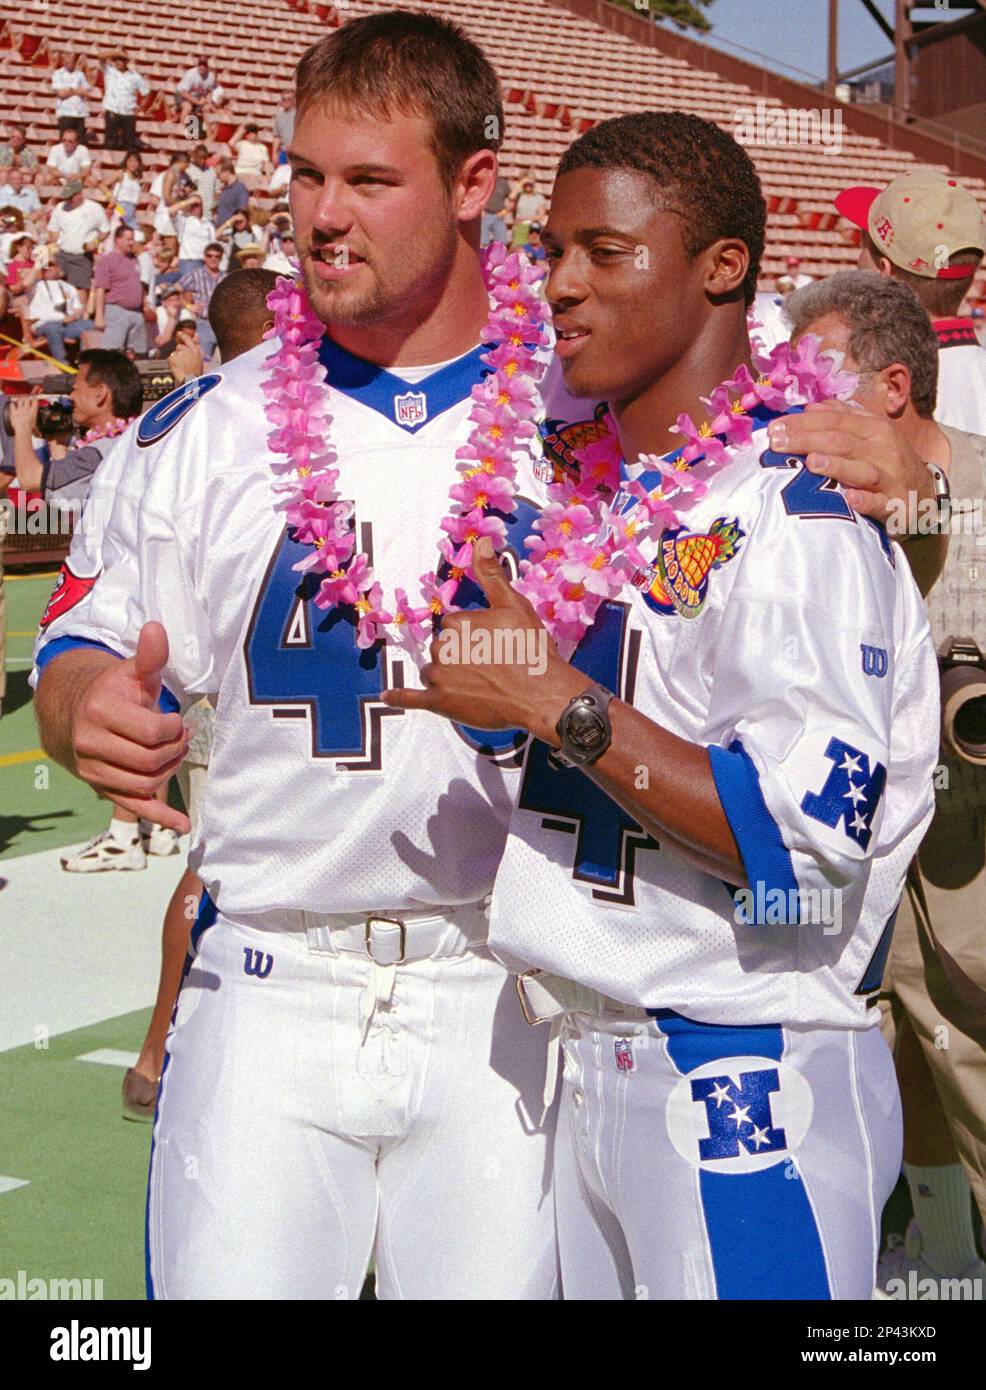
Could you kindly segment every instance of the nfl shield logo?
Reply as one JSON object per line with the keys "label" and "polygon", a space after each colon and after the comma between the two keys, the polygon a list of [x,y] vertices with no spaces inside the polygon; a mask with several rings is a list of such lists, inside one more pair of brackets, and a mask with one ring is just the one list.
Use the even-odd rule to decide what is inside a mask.
{"label": "nfl shield logo", "polygon": [[422,423],[427,417],[427,408],[426,397],[423,392],[416,393],[408,391],[402,395],[394,396],[395,418],[398,424],[408,427]]}
{"label": "nfl shield logo", "polygon": [[635,1066],[633,1056],[632,1043],[629,1039],[617,1038],[614,1042],[615,1060],[618,1071],[626,1073],[632,1072]]}

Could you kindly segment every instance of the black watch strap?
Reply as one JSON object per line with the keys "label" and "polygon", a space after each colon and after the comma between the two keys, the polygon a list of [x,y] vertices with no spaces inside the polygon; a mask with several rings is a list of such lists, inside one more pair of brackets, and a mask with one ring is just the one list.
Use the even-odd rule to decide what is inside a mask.
{"label": "black watch strap", "polygon": [[556,724],[556,732],[561,742],[561,748],[552,752],[551,759],[555,764],[567,767],[586,767],[597,761],[611,745],[612,731],[607,709],[614,695],[602,686],[593,683],[581,694],[569,702]]}

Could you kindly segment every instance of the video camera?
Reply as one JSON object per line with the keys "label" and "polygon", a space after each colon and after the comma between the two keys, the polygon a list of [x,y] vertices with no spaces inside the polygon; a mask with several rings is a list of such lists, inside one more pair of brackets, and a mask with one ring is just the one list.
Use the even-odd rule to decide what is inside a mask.
{"label": "video camera", "polygon": [[986,765],[986,656],[972,637],[950,637],[943,645],[938,657],[941,691],[942,736],[946,745],[964,760],[979,765]]}
{"label": "video camera", "polygon": [[[45,400],[40,404],[35,428],[37,435],[46,440],[51,440],[72,432],[73,428],[73,408],[71,402],[63,398],[58,398],[53,401]],[[4,395],[0,401],[0,425],[9,437],[13,437],[13,430],[10,418],[10,409],[11,397]]]}

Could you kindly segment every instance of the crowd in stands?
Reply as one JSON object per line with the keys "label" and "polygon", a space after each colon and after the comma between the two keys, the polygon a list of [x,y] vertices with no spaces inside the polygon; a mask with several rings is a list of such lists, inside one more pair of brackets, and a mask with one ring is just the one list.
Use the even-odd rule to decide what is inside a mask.
{"label": "crowd in stands", "polygon": [[50,80],[60,139],[49,149],[30,149],[23,126],[12,120],[0,132],[0,312],[7,337],[60,362],[73,364],[79,352],[94,347],[124,350],[130,358],[164,357],[192,335],[207,362],[217,347],[207,314],[215,287],[233,269],[258,267],[293,274],[294,245],[287,201],[287,149],[294,123],[294,94],[286,91],[269,131],[250,121],[240,123],[226,141],[215,138],[236,122],[226,107],[221,78],[204,54],[186,72],[175,72],[174,117],[184,121],[189,138],[160,173],[145,166],[138,105],[149,85],[121,49],[89,62],[73,51],[55,56]]}

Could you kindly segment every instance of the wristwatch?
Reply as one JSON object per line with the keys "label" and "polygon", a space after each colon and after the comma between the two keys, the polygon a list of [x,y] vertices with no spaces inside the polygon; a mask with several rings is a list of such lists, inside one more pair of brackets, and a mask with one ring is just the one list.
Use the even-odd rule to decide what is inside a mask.
{"label": "wristwatch", "polygon": [[612,731],[607,709],[613,693],[594,683],[584,692],[570,701],[554,727],[561,741],[561,748],[552,752],[550,759],[556,766],[571,767],[586,767],[597,761],[611,745]]}

